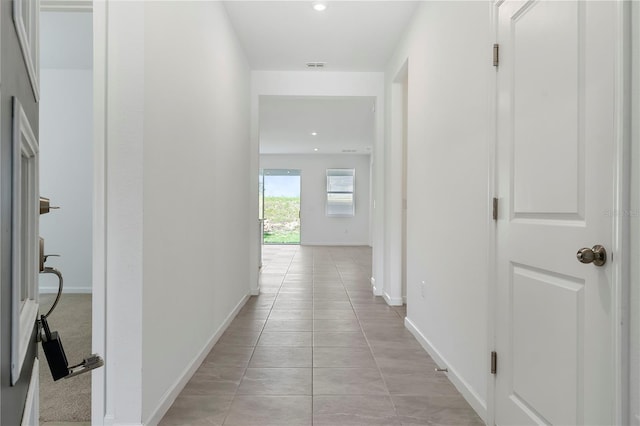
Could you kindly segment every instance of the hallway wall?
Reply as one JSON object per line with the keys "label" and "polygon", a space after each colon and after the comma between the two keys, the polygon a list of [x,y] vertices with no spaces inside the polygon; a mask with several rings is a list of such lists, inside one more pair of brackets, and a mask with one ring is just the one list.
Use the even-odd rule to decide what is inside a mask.
{"label": "hallway wall", "polygon": [[[291,155],[261,154],[260,159],[260,168],[287,169],[301,169],[301,218],[302,222],[301,245],[369,245],[370,197],[370,155]],[[326,168],[355,168],[355,217],[327,217],[326,212]]]}
{"label": "hallway wall", "polygon": [[142,339],[142,421],[146,424],[157,422],[220,335],[232,315],[244,302],[249,290],[249,259],[247,255],[249,204],[246,189],[249,185],[249,81],[248,63],[220,2],[149,2],[145,4],[144,72],[144,199]]}
{"label": "hallway wall", "polygon": [[640,166],[640,125],[640,3],[633,1],[630,6],[632,14],[631,67],[631,105],[632,111],[631,120],[632,124],[631,133],[631,209],[629,213],[631,237],[630,248],[630,315],[630,395],[629,424],[636,426],[640,425],[640,263],[638,259],[640,255]]}
{"label": "hallway wall", "polygon": [[[51,205],[61,208],[40,217],[40,234],[45,240],[45,254],[60,254],[60,257],[48,258],[47,266],[57,267],[64,274],[64,293],[92,293],[92,249],[93,153],[91,141],[92,133],[92,71],[88,69],[41,69],[41,87],[42,97],[40,103],[41,118],[40,163],[40,191],[43,196],[51,199]],[[40,274],[39,279],[40,293],[55,293],[58,289],[57,278],[51,274]]]}
{"label": "hallway wall", "polygon": [[[486,418],[487,393],[488,343],[487,281],[490,220],[489,211],[489,157],[488,138],[490,130],[489,110],[491,65],[490,2],[424,2],[386,70],[387,127],[390,119],[391,88],[393,80],[408,58],[408,112],[407,311],[407,325],[440,366],[449,368],[448,376],[478,413]],[[396,154],[390,158],[402,159],[398,145],[393,145]]]}
{"label": "hallway wall", "polygon": [[[40,55],[41,59],[40,84],[40,193],[51,200],[52,205],[62,207],[40,217],[40,234],[45,240],[45,253],[61,255],[49,259],[46,265],[58,268],[64,274],[64,293],[92,293],[93,149],[92,139],[93,125],[93,104],[92,45],[91,41],[92,25],[92,14],[73,12],[42,12],[40,16]],[[58,285],[57,277],[51,274],[39,274],[40,293],[57,293]]]}

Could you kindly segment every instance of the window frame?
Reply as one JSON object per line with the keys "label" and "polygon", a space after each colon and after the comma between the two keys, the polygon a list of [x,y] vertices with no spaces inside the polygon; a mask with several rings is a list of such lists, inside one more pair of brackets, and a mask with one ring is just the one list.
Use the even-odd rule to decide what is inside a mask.
{"label": "window frame", "polygon": [[[326,198],[325,202],[326,208],[326,217],[355,217],[355,175],[356,171],[355,168],[328,168],[326,171]],[[330,209],[330,196],[334,194],[347,194],[351,195],[351,209],[350,213],[332,213]],[[330,178],[333,176],[348,176],[352,178],[351,187],[351,191],[341,191],[331,190]]]}

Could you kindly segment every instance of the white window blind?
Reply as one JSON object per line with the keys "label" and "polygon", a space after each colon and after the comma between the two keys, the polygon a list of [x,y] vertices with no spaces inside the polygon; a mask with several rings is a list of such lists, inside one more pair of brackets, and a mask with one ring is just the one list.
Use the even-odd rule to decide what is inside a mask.
{"label": "white window blind", "polygon": [[327,195],[326,212],[327,216],[341,216],[345,217],[354,216],[355,212],[354,200],[355,176],[355,169],[327,169]]}

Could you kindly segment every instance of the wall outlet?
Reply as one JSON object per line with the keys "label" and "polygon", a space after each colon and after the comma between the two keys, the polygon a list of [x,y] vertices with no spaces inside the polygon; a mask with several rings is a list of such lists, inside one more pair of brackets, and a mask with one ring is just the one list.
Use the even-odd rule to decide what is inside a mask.
{"label": "wall outlet", "polygon": [[420,286],[421,296],[424,300],[425,297],[426,291],[426,281],[422,280]]}

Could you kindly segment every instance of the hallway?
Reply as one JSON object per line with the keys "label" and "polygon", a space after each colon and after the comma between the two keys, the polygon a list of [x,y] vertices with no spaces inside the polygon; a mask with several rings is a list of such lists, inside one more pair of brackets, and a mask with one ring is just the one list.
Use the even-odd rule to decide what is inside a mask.
{"label": "hallway", "polygon": [[372,296],[368,278],[371,268],[371,249],[366,247],[272,246],[264,246],[260,295],[251,298],[218,342],[160,423],[166,425],[422,425],[430,424],[481,425],[482,421],[442,373],[434,372],[435,364],[404,326],[405,307],[388,307],[382,298]]}

